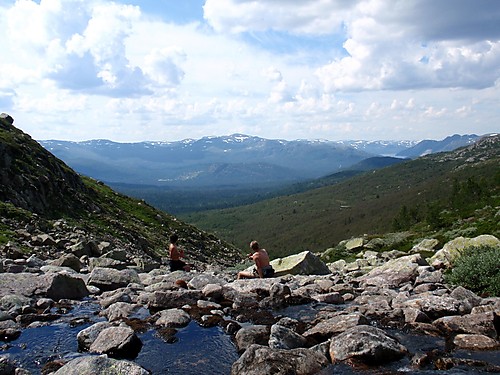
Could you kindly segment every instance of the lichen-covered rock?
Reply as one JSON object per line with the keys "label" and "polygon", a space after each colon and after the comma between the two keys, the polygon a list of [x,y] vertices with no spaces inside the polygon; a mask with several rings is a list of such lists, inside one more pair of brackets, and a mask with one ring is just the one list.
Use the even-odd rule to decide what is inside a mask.
{"label": "lichen-covered rock", "polygon": [[322,260],[309,251],[305,251],[298,254],[273,260],[271,264],[275,270],[275,275],[276,277],[288,274],[295,275],[299,274],[308,275],[325,275],[330,273],[330,270]]}
{"label": "lichen-covered rock", "polygon": [[429,260],[429,264],[437,268],[450,267],[460,256],[467,249],[473,247],[487,246],[500,247],[500,240],[492,235],[481,235],[474,238],[458,237],[446,243],[443,248],[434,254]]}

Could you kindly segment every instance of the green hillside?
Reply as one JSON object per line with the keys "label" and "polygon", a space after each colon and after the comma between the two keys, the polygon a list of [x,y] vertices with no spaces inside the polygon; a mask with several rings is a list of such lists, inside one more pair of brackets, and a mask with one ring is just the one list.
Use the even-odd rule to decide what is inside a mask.
{"label": "green hillside", "polygon": [[486,138],[471,146],[446,153],[435,154],[355,176],[347,180],[331,186],[327,186],[297,194],[291,194],[241,207],[203,212],[182,216],[185,220],[226,240],[241,248],[246,248],[249,241],[257,238],[271,253],[273,258],[305,250],[322,251],[337,244],[341,240],[356,236],[381,234],[393,231],[411,231],[417,236],[437,236],[443,240],[461,235],[471,236],[488,233],[499,236],[498,211],[500,204],[500,135]]}
{"label": "green hillside", "polygon": [[180,236],[180,244],[186,251],[188,261],[201,266],[212,263],[221,263],[221,265],[232,265],[241,259],[241,252],[229,244],[184,222],[169,214],[154,208],[142,200],[132,198],[116,192],[101,182],[79,175],[32,139],[29,135],[14,127],[12,119],[0,118],[0,252],[12,249],[26,254],[37,250],[26,245],[26,234],[49,234],[64,241],[69,241],[75,233],[86,236],[90,240],[113,242],[115,246],[139,257],[148,257],[158,261],[167,254],[168,241],[169,235],[175,232]]}

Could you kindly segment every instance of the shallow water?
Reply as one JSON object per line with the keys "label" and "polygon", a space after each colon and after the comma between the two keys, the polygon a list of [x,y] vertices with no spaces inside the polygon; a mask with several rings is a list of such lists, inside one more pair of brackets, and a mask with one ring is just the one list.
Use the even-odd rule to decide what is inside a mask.
{"label": "shallow water", "polygon": [[[193,321],[186,327],[178,330],[175,336],[177,340],[174,344],[167,343],[160,338],[153,329],[138,334],[143,344],[142,350],[134,361],[155,374],[177,374],[181,375],[194,374],[221,375],[230,373],[232,363],[238,359],[237,350],[229,335],[225,334],[220,327],[204,328]],[[25,369],[31,371],[33,375],[40,374],[43,366],[50,361],[63,358],[69,359],[82,355],[78,350],[77,336],[78,332],[103,319],[92,314],[99,308],[95,303],[83,303],[61,319],[46,326],[24,329],[19,339],[6,343],[0,342],[1,347],[0,354],[7,354]],[[93,317],[92,321],[74,326],[71,322],[89,316]]]}
{"label": "shallow water", "polygon": [[[219,327],[203,328],[193,320],[187,327],[179,329],[175,335],[176,343],[166,343],[153,328],[138,334],[143,343],[142,350],[134,361],[155,374],[177,374],[181,375],[196,374],[221,375],[230,374],[231,366],[238,358],[237,350],[231,338]],[[31,371],[33,375],[40,374],[44,364],[53,360],[62,358],[69,359],[79,356],[76,337],[79,331],[104,318],[93,315],[99,306],[89,301],[77,306],[61,319],[46,326],[24,329],[20,337],[16,340],[6,343],[0,342],[0,354],[9,354],[22,367]],[[482,373],[479,369],[463,367],[442,371],[432,370],[416,370],[411,367],[407,357],[399,361],[380,367],[355,370],[346,365],[332,365],[322,371],[319,375],[342,374],[421,374],[425,375],[436,374],[452,375]],[[398,330],[386,330],[410,350],[411,354],[427,353],[435,350],[446,353],[446,344],[444,338],[409,333]],[[313,320],[318,311],[339,308],[321,304],[294,306],[275,312],[279,316],[287,316],[307,322]],[[453,357],[480,360],[500,366],[500,351],[473,352],[461,350],[447,353]],[[85,318],[91,317],[91,321]]]}

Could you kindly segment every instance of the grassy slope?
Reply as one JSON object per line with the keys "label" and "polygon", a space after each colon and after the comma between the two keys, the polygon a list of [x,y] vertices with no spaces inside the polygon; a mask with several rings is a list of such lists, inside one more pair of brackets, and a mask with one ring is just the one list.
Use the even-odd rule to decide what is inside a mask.
{"label": "grassy slope", "polygon": [[[198,213],[182,216],[185,220],[211,232],[241,248],[245,248],[250,240],[257,239],[270,251],[273,258],[305,250],[322,251],[344,239],[365,234],[385,233],[394,230],[394,219],[401,215],[402,207],[408,207],[413,218],[406,228],[399,226],[398,230],[414,229],[425,235],[456,235],[466,228],[469,236],[497,230],[494,234],[499,235],[494,215],[500,203],[500,168],[497,138],[494,148],[485,156],[477,156],[472,163],[469,152],[436,154],[357,176],[336,185],[324,187],[299,194],[284,196],[242,207]],[[469,179],[484,187],[480,200],[471,195],[472,206],[465,209],[450,207],[455,185],[464,186]],[[448,213],[440,228],[427,226],[426,217],[432,214],[431,206],[438,216]],[[474,211],[485,206],[484,210]]]}
{"label": "grassy slope", "polygon": [[[173,216],[157,209],[141,200],[134,199],[114,191],[104,184],[92,179],[78,175],[61,161],[44,149],[28,135],[0,119],[0,153],[3,157],[0,172],[3,182],[0,188],[0,245],[10,242],[22,247],[15,230],[35,220],[40,227],[51,228],[54,221],[63,218],[72,226],[85,229],[87,233],[100,238],[114,238],[121,242],[155,257],[165,256],[169,235],[173,232],[177,233],[190,261],[226,263],[231,264],[242,258],[239,250],[210,234],[204,232],[189,224],[185,223]],[[47,203],[43,205],[36,204],[42,201]]]}

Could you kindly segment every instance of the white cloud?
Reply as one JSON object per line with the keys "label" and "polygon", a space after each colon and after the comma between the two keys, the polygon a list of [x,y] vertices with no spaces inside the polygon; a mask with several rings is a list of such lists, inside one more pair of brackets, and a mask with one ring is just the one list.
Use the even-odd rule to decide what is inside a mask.
{"label": "white cloud", "polygon": [[[0,109],[24,120],[35,138],[56,138],[56,130],[66,137],[109,138],[116,140],[172,139],[238,132],[278,138],[405,138],[444,137],[447,130],[468,132],[472,123],[487,133],[499,125],[498,98],[500,89],[500,3],[486,0],[320,0],[300,1],[278,0],[207,0],[204,7],[204,19],[175,23],[172,18],[143,13],[140,0],[134,0],[135,6],[106,0],[1,1],[0,38]],[[42,125],[42,119],[51,119],[52,127]],[[448,126],[436,127],[438,120]]]}

